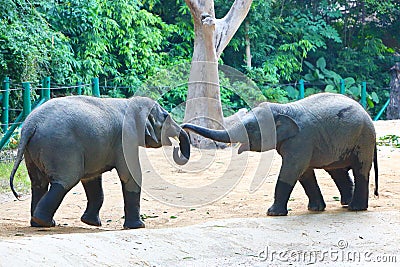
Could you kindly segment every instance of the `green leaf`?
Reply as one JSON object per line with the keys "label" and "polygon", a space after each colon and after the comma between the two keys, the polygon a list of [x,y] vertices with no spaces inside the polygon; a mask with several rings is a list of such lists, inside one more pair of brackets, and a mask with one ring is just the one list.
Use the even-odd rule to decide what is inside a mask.
{"label": "green leaf", "polygon": [[297,99],[298,95],[299,95],[299,91],[295,88],[292,86],[288,86],[286,87],[287,95],[288,97],[292,99]]}
{"label": "green leaf", "polygon": [[314,76],[311,74],[309,73],[305,75],[304,78],[305,80],[310,81],[315,81],[316,80]]}
{"label": "green leaf", "polygon": [[341,79],[340,75],[333,71],[327,70],[328,69],[324,69],[322,70],[323,74],[328,78],[337,80],[335,79]]}
{"label": "green leaf", "polygon": [[347,88],[348,88],[352,87],[355,83],[355,79],[351,77],[348,77],[344,79],[346,89]]}
{"label": "green leaf", "polygon": [[329,84],[325,87],[325,92],[337,93],[337,91],[334,86],[335,85]]}
{"label": "green leaf", "polygon": [[310,62],[306,61],[304,61],[304,64],[310,69],[314,71],[315,69],[315,68]]}
{"label": "green leaf", "polygon": [[316,69],[314,73],[315,78],[318,79],[324,79],[325,76],[321,74],[319,69]]}
{"label": "green leaf", "polygon": [[375,93],[377,92],[372,92],[371,95],[372,100],[376,103],[379,104],[379,98],[377,94]]}
{"label": "green leaf", "polygon": [[353,86],[349,88],[348,91],[353,97],[359,98],[361,94],[361,86]]}
{"label": "green leaf", "polygon": [[320,69],[322,70],[326,68],[326,61],[324,57],[322,57],[318,59],[316,63],[316,66]]}
{"label": "green leaf", "polygon": [[316,93],[318,90],[315,88],[309,87],[311,88],[307,88],[305,91],[305,96],[309,96]]}
{"label": "green leaf", "polygon": [[367,100],[368,107],[370,108],[374,108],[374,103],[369,95],[366,100]]}

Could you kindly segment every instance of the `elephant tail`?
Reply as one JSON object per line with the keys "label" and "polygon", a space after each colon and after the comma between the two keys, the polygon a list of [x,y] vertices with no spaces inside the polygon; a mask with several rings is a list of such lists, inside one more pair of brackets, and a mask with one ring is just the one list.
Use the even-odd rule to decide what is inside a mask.
{"label": "elephant tail", "polygon": [[22,134],[21,135],[20,143],[19,143],[17,155],[15,160],[13,168],[10,175],[10,186],[11,190],[16,198],[19,200],[21,196],[19,193],[17,193],[14,187],[13,180],[14,182],[14,177],[18,168],[20,164],[23,159],[23,156],[26,146],[34,134],[36,130],[36,127],[28,128],[30,127],[24,129],[27,130]]}
{"label": "elephant tail", "polygon": [[379,196],[378,189],[378,171],[377,154],[377,147],[375,144],[374,155],[374,160],[373,158],[374,164],[375,181],[375,185],[374,194],[375,196]]}

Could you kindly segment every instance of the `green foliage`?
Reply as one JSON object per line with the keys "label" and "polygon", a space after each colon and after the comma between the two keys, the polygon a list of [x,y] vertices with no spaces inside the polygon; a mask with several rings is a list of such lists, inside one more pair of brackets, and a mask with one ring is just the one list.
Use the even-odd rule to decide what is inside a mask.
{"label": "green foliage", "polygon": [[287,93],[282,86],[276,85],[279,81],[277,73],[277,68],[272,64],[266,65],[262,68],[256,68],[258,67],[250,68],[246,68],[247,77],[253,81],[256,85],[262,92],[266,99],[263,101],[277,102],[284,103],[288,102]]}
{"label": "green foliage", "polygon": [[110,79],[117,77],[119,85],[132,86],[139,83],[155,73],[159,67],[168,64],[172,61],[168,56],[167,50],[170,46],[168,39],[170,35],[175,34],[182,30],[176,25],[170,25],[164,22],[162,18],[145,9],[143,4],[136,0],[127,0],[105,1],[95,0],[83,1],[79,0],[43,1],[36,1],[33,6],[28,0],[5,0],[0,7],[1,20],[0,27],[0,77],[9,76],[18,81],[38,81],[40,77],[51,74],[53,82],[58,84],[73,83],[80,81],[88,82],[93,77],[98,76]]}
{"label": "green foliage", "polygon": [[394,135],[384,135],[386,136],[379,137],[379,139],[377,142],[378,145],[381,146],[391,146],[396,148],[400,148],[400,136]]}
{"label": "green foliage", "polygon": [[[88,83],[92,77],[99,76],[101,81],[107,80],[107,87],[102,87],[102,93],[115,97],[130,97],[140,86],[149,84],[148,79],[177,64],[190,62],[193,51],[193,24],[189,8],[183,0],[117,0],[113,1],[87,0],[32,1],[24,0],[4,0],[0,6],[0,78],[10,76],[15,86],[22,81],[31,81],[37,86],[41,77],[51,75],[52,84],[74,84],[78,81]],[[346,92],[358,100],[360,93],[360,81],[367,81],[369,109],[371,113],[377,112],[382,106],[389,94],[387,89],[390,79],[388,71],[396,59],[393,55],[400,51],[400,2],[396,0],[381,1],[371,0],[361,1],[267,0],[253,2],[246,20],[250,27],[248,32],[241,26],[222,55],[221,62],[243,72],[254,81],[269,101],[286,102],[297,98],[297,82],[302,78],[306,80],[306,95],[321,91],[337,91],[340,86],[340,79],[344,77],[346,81]],[[186,97],[186,87],[164,82],[154,86],[173,89],[162,96],[162,104],[173,111]],[[225,86],[244,86],[233,81],[221,81],[223,104],[235,109],[243,106],[241,100],[225,90]],[[222,18],[230,9],[232,2],[215,0],[216,18]],[[252,66],[246,68],[244,59],[246,45],[245,36],[249,36],[252,59]],[[18,93],[13,92],[13,97],[19,97]]]}
{"label": "green foliage", "polygon": [[170,68],[159,69],[155,75],[144,81],[135,94],[138,95],[147,96],[157,100],[166,110],[170,112],[176,121],[181,122],[183,121],[184,113],[184,106],[183,104],[186,100],[187,88],[187,84],[190,68],[190,64],[179,64],[168,67]]}
{"label": "green foliage", "polygon": [[144,9],[142,4],[136,0],[101,1],[97,0],[84,1],[76,0],[67,0],[58,2],[52,13],[47,13],[50,23],[70,39],[70,43],[79,64],[73,67],[80,80],[88,80],[92,77],[99,76],[108,78],[117,77],[126,85],[136,84],[154,73],[159,65],[163,64],[166,56],[162,51],[164,39],[171,32],[171,28],[159,17]]}
{"label": "green foliage", "polygon": [[191,14],[189,8],[183,0],[146,0],[144,3],[144,7],[151,12],[162,19],[169,27],[169,31],[163,43],[163,51],[165,51],[167,55],[166,62],[167,65],[185,63],[190,62],[193,52],[193,48],[194,32]]}
{"label": "green foliage", "polygon": [[[342,78],[340,75],[333,71],[326,69],[326,63],[325,58],[321,57],[316,62],[315,66],[311,63],[307,61],[304,62],[308,69],[308,73],[304,75],[304,79],[310,83],[314,85],[321,86],[325,86],[324,91],[333,92],[339,92],[340,87]],[[350,88],[349,86],[353,85],[355,81],[353,78],[351,83],[349,83],[350,79],[348,79],[346,85]]]}
{"label": "green foliage", "polygon": [[5,148],[8,149],[17,149],[20,141],[20,134],[18,134],[20,133],[16,134],[12,137],[10,138],[9,142]]}
{"label": "green foliage", "polygon": [[46,5],[46,1],[39,1],[33,6],[29,1],[21,0],[12,1],[10,0],[4,0],[0,6],[0,49],[1,53],[0,60],[0,77],[8,76],[12,77],[15,81],[37,81],[43,76],[48,74],[50,70],[55,73],[59,74],[63,73],[66,77],[72,75],[70,65],[75,61],[72,56],[72,52],[67,40],[66,36],[55,30],[46,21],[38,10],[42,8]]}
{"label": "green foliage", "polygon": [[229,77],[225,77],[225,74],[222,72],[219,73],[220,83],[220,88],[221,102],[223,110],[224,116],[228,116],[231,115],[240,109],[245,108],[249,109],[249,103],[246,103],[245,99],[242,99],[248,97],[244,94],[248,91],[248,86],[245,81],[240,80],[232,81]]}
{"label": "green foliage", "polygon": [[274,65],[280,69],[280,81],[290,81],[296,78],[295,73],[300,73],[303,69],[303,60],[307,58],[310,53],[327,47],[327,42],[330,40],[337,43],[341,42],[337,31],[332,26],[327,24],[323,19],[321,15],[313,15],[310,10],[302,10],[294,9],[293,11],[289,11],[288,17],[285,17],[279,25],[280,26],[279,31],[286,34],[279,38],[277,38],[278,43],[276,56],[273,59]]}
{"label": "green foliage", "polygon": [[[307,61],[304,62],[308,69],[308,73],[304,75],[304,80],[310,84],[305,91],[305,96],[307,96],[322,91],[336,93],[340,92],[342,81],[344,84],[345,94],[350,95],[354,100],[360,101],[361,97],[361,84],[352,77],[341,78],[343,77],[335,72],[326,68],[327,64],[325,58],[321,57],[316,61],[315,65]],[[378,96],[376,92],[367,93],[367,100],[368,108],[374,108],[375,104],[380,102]],[[293,100],[294,93],[295,94],[292,88],[290,88],[291,93],[290,96]],[[297,94],[299,92],[296,90]]]}
{"label": "green foliage", "polygon": [[[332,42],[341,43],[339,33],[324,19],[326,11],[322,8],[320,14],[313,14],[311,9],[299,9],[298,6],[304,6],[304,3],[292,3],[290,7],[286,6],[290,2],[280,1],[262,1],[260,2],[254,2],[246,20],[250,22],[250,27],[249,36],[251,40],[252,58],[253,67],[260,68],[264,68],[267,73],[273,72],[278,80],[282,83],[299,79],[299,74],[303,68],[303,60],[308,57],[310,53],[327,47],[328,41]],[[245,48],[243,24],[240,29],[231,42],[235,47],[232,48],[243,53]],[[243,64],[242,60],[234,62],[231,61],[238,58],[232,56],[230,50],[231,44],[226,50],[222,58],[228,64],[237,68],[241,69]],[[240,43],[235,39],[241,39]]]}
{"label": "green foliage", "polygon": [[[21,193],[27,193],[29,190],[30,186],[30,182],[27,170],[25,164],[22,163],[19,167],[16,174],[14,178],[14,184],[17,191]],[[7,192],[11,191],[10,190],[9,183],[9,176],[11,172],[13,167],[13,163],[5,163],[0,162],[0,193]],[[5,153],[5,151],[1,151],[0,153]]]}
{"label": "green foliage", "polygon": [[[302,1],[298,0],[290,1],[277,0],[279,1],[268,1],[254,2],[246,19],[250,24],[250,30],[248,34],[251,40],[252,70],[261,68],[268,74],[276,88],[283,88],[276,84],[295,83],[308,74],[314,75],[314,78],[308,77],[304,80],[314,81],[312,87],[306,85],[306,95],[324,90],[331,91],[337,90],[339,86],[339,77],[352,77],[357,83],[346,80],[346,91],[358,99],[361,88],[359,82],[366,81],[369,94],[368,101],[370,108],[370,112],[375,113],[380,109],[385,101],[376,102],[377,98],[387,99],[389,79],[388,69],[394,64],[393,52],[400,50],[400,37],[397,33],[400,26],[400,2],[395,0],[383,1],[370,0],[366,1]],[[222,56],[224,62],[251,75],[250,71],[244,65],[243,58],[235,55],[245,55],[245,33],[243,24]],[[330,71],[320,66],[311,74],[306,62],[316,62],[320,58],[325,58]],[[289,85],[288,89],[288,99],[296,99],[298,94],[296,86]],[[266,83],[256,83],[261,87]]]}

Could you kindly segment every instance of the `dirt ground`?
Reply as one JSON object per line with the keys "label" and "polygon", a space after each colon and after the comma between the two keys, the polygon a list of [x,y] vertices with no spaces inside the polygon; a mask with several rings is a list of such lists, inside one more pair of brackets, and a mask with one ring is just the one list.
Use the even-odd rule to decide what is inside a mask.
{"label": "dirt ground", "polygon": [[[272,166],[265,181],[256,192],[250,193],[248,189],[254,173],[260,153],[247,152],[240,155],[232,155],[232,147],[225,150],[218,150],[214,160],[209,167],[197,172],[185,171],[184,167],[168,167],[168,161],[160,149],[147,149],[141,152],[147,155],[153,167],[142,162],[143,180],[149,180],[154,171],[160,172],[170,183],[179,185],[190,186],[202,184],[206,185],[212,182],[213,177],[218,177],[223,173],[227,173],[229,177],[240,177],[244,165],[246,166],[243,177],[233,190],[220,199],[202,206],[187,207],[171,206],[156,200],[144,191],[142,195],[141,209],[147,229],[168,228],[192,225],[220,219],[239,218],[265,218],[268,207],[272,204],[275,183],[280,166],[280,157],[275,153]],[[78,185],[69,192],[55,216],[57,227],[38,229],[29,227],[30,211],[30,195],[25,196],[23,201],[15,201],[10,194],[0,196],[0,238],[13,240],[25,237],[59,234],[104,232],[122,229],[123,219],[123,203],[120,183],[116,171],[104,173],[103,178],[105,201],[100,213],[103,227],[94,227],[86,225],[79,220],[85,208],[86,200],[82,185]],[[372,170],[370,182],[370,196],[368,214],[372,214],[376,212],[395,211],[400,211],[400,149],[389,147],[379,147],[378,154],[379,176],[379,198],[373,197],[374,179]],[[323,213],[330,214],[344,214],[351,213],[340,206],[338,191],[330,177],[323,171],[317,171],[317,179],[327,206]],[[301,186],[297,184],[291,196],[289,203],[289,216],[306,215],[313,212],[307,211],[307,199]],[[400,135],[400,121],[380,121],[375,124],[378,137],[388,134]],[[185,202],[180,192],[173,192],[175,196],[168,193],[168,187],[149,186],[154,190],[158,191],[160,196],[164,194],[171,198],[175,197],[180,201],[173,201],[178,205]],[[192,159],[201,156],[201,153],[209,153],[204,151],[192,150]],[[230,160],[234,167],[226,168]]]}

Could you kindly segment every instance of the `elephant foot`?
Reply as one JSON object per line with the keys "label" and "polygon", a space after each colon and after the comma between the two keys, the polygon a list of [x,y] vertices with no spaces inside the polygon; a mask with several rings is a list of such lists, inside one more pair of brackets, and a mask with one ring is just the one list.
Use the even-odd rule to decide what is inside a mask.
{"label": "elephant foot", "polygon": [[134,229],[145,228],[145,225],[143,221],[139,219],[140,220],[133,221],[129,221],[131,222],[125,221],[125,222],[123,226],[125,230],[130,229]]}
{"label": "elephant foot", "polygon": [[367,210],[368,206],[368,195],[364,196],[366,197],[354,197],[348,206],[348,210],[353,211],[360,211]]}
{"label": "elephant foot", "polygon": [[41,219],[37,217],[33,217],[32,215],[30,223],[31,227],[55,227],[56,224],[54,220],[53,219],[49,220]]}
{"label": "elephant foot", "polygon": [[98,227],[102,225],[101,222],[101,221],[98,215],[90,215],[86,213],[84,213],[81,218],[81,221],[86,224],[93,226],[98,226]]}
{"label": "elephant foot", "polygon": [[55,227],[55,222],[53,219],[55,212],[61,203],[65,195],[68,191],[64,189],[62,185],[55,183],[51,185],[49,191],[43,196],[37,204],[35,209],[31,217],[31,225],[35,227]]}
{"label": "elephant foot", "polygon": [[285,216],[289,213],[288,212],[287,208],[283,207],[279,207],[278,205],[274,204],[268,209],[267,214],[269,216]]}
{"label": "elephant foot", "polygon": [[88,200],[86,209],[81,218],[81,221],[86,224],[93,226],[101,226],[101,221],[99,217],[99,212],[102,206],[104,199],[104,195],[102,185],[102,176],[95,177],[97,178],[86,180],[82,180],[81,182],[83,186]]}
{"label": "elephant foot", "polygon": [[340,201],[342,206],[347,206],[351,203],[352,199],[352,197],[349,197],[345,198],[341,197],[341,201]]}
{"label": "elephant foot", "polygon": [[294,187],[294,183],[293,185],[291,185],[285,182],[280,181],[278,177],[277,185],[276,183],[275,191],[274,202],[272,206],[268,209],[267,214],[269,216],[285,216],[288,214],[287,205],[290,195]]}
{"label": "elephant foot", "polygon": [[308,206],[308,210],[311,211],[324,211],[326,207],[326,205],[324,201],[317,201],[315,202],[309,202]]}
{"label": "elephant foot", "polygon": [[349,204],[348,209],[350,211],[363,211],[367,210],[368,206],[368,205],[356,203],[354,203],[353,202]]}
{"label": "elephant foot", "polygon": [[127,191],[126,188],[126,184],[122,183],[123,190],[124,204],[125,220],[123,225],[124,229],[132,229],[145,228],[145,225],[140,216],[140,191],[136,192],[132,191]]}
{"label": "elephant foot", "polygon": [[350,191],[342,192],[341,191],[340,202],[342,206],[346,206],[350,205],[351,201],[352,203],[353,197],[353,190]]}

